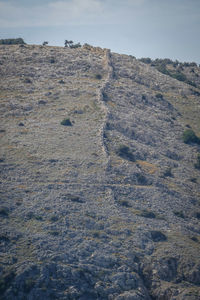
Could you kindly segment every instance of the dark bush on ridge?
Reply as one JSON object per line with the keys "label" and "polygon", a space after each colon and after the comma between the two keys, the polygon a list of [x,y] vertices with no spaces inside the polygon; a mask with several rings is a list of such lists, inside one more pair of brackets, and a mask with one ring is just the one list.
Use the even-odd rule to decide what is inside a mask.
{"label": "dark bush on ridge", "polygon": [[22,38],[18,38],[16,39],[0,39],[0,45],[9,45],[22,44],[24,45],[25,43],[23,39]]}

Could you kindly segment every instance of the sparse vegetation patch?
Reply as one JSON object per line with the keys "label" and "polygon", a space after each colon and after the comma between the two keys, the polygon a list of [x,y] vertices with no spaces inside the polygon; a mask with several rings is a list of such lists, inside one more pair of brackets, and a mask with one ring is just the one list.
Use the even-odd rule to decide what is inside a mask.
{"label": "sparse vegetation patch", "polygon": [[60,124],[64,126],[72,126],[72,123],[69,118],[65,118],[67,119],[62,120]]}
{"label": "sparse vegetation patch", "polygon": [[122,145],[116,150],[116,154],[122,158],[130,161],[135,162],[135,157],[131,150],[128,146],[124,145]]}
{"label": "sparse vegetation patch", "polygon": [[24,45],[25,43],[23,39],[22,38],[18,38],[14,39],[10,38],[12,39],[0,39],[0,45],[14,45],[19,44]]}
{"label": "sparse vegetation patch", "polygon": [[186,129],[183,133],[183,137],[182,135],[183,141],[184,143],[189,144],[193,143],[200,144],[200,138],[196,136],[195,132],[191,129]]}
{"label": "sparse vegetation patch", "polygon": [[197,156],[197,160],[195,164],[195,168],[198,169],[200,169],[200,152]]}
{"label": "sparse vegetation patch", "polygon": [[100,80],[102,79],[102,75],[100,74],[95,74],[95,79]]}

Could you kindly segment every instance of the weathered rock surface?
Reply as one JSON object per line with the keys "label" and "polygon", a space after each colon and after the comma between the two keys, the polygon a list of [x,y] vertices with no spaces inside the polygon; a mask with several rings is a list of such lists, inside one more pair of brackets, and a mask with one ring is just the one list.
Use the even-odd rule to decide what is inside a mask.
{"label": "weathered rock surface", "polygon": [[[199,170],[194,167],[200,146],[196,144],[184,144],[182,138],[183,131],[190,126],[200,136],[200,98],[196,88],[165,75],[129,56],[112,53],[107,49],[91,48],[70,49],[44,46],[2,46],[0,48],[1,152],[0,156],[1,178],[1,197],[0,218],[1,224],[0,245],[0,275],[0,299],[79,299],[83,300],[96,299],[138,300],[160,299],[187,300],[200,299],[200,228],[199,224],[200,200]],[[70,120],[71,126],[60,125],[64,119]]]}

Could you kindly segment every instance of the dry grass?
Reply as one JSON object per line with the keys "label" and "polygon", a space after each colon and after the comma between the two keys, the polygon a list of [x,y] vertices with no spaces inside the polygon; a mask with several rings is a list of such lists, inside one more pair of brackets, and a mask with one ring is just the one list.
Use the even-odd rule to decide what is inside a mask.
{"label": "dry grass", "polygon": [[157,172],[159,169],[156,165],[148,162],[146,161],[138,160],[135,162],[139,164],[139,165],[145,172],[149,174],[153,174]]}

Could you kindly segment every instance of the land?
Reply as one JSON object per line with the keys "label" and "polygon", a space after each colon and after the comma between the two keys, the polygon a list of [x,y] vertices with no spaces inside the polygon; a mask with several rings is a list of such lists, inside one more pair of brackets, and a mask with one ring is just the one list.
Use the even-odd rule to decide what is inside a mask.
{"label": "land", "polygon": [[184,82],[162,73],[153,66],[142,62],[131,56],[114,53],[107,49],[89,46],[75,49],[47,46],[25,45],[0,45],[0,110],[1,118],[0,131],[1,141],[0,164],[1,170],[0,245],[0,299],[70,299],[91,300],[95,299],[138,300],[160,299],[187,300],[200,299],[200,172],[197,163],[200,147],[199,143],[183,143],[183,131],[190,129],[200,138],[200,92],[199,85],[200,68],[196,66],[185,66],[183,71],[189,82]]}

